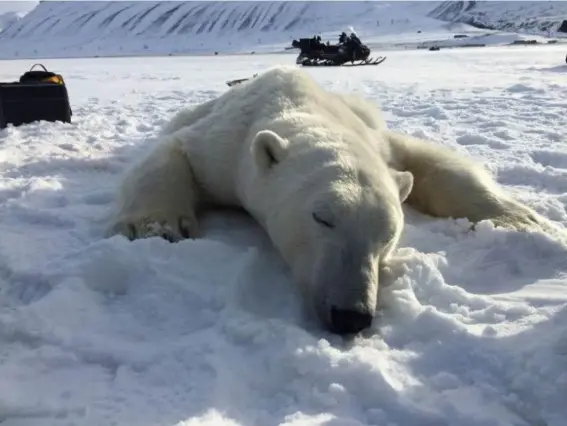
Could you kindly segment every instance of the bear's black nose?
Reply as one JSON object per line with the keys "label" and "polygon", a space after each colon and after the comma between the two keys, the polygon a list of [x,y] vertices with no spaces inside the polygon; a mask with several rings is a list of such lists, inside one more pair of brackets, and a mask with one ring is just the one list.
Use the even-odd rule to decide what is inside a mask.
{"label": "bear's black nose", "polygon": [[340,309],[333,306],[331,309],[331,331],[337,334],[355,334],[370,326],[373,320],[373,316],[371,314],[359,312],[360,311]]}

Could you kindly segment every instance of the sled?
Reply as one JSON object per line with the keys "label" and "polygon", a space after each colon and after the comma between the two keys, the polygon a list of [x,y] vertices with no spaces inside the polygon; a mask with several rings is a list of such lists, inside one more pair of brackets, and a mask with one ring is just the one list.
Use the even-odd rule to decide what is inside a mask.
{"label": "sled", "polygon": [[303,66],[310,67],[323,66],[340,66],[345,67],[368,66],[374,66],[379,65],[384,62],[388,58],[385,56],[381,56],[375,59],[371,58],[364,60],[360,61],[356,61],[349,63],[339,63],[331,61],[325,60],[311,60],[307,59],[300,64]]}
{"label": "sled", "polygon": [[[234,86],[234,85],[242,83],[249,80],[250,78],[240,78],[242,79],[238,79],[227,81],[226,84],[230,87]],[[254,74],[251,78],[253,78],[257,76],[259,74]]]}

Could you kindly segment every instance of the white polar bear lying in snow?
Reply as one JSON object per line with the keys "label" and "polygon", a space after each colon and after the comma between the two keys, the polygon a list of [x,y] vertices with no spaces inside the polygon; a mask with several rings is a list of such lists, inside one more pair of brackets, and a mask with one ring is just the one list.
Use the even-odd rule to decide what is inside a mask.
{"label": "white polar bear lying in snow", "polygon": [[159,235],[171,241],[199,237],[199,214],[214,205],[245,208],[265,230],[291,269],[293,278],[303,291],[307,302],[324,325],[336,334],[356,333],[371,325],[376,310],[379,268],[386,264],[397,244],[404,226],[403,201],[419,211],[437,217],[468,218],[472,223],[488,219],[498,225],[515,229],[543,229],[552,232],[553,225],[533,210],[507,196],[483,168],[450,149],[388,130],[376,105],[359,97],[332,93],[322,88],[305,72],[296,68],[275,68],[229,90],[217,98],[178,113],[164,129],[159,143],[148,156],[136,165],[124,179],[118,198],[119,204],[107,235],[122,234],[132,239]]}

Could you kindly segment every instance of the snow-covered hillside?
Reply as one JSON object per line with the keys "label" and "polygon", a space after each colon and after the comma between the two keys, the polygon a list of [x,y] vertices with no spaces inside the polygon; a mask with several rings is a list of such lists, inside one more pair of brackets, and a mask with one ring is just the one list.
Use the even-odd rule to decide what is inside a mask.
{"label": "snow-covered hillside", "polygon": [[567,37],[567,33],[557,33],[563,21],[567,19],[567,1],[446,1],[432,10],[428,16],[449,21],[466,23],[483,28],[510,31],[520,31],[526,33],[541,34]]}
{"label": "snow-covered hillside", "polygon": [[11,25],[23,17],[31,10],[37,6],[38,2],[36,1],[2,1],[0,4],[0,33],[5,30]]}
{"label": "snow-covered hillside", "polygon": [[327,33],[334,39],[351,25],[363,36],[386,32],[409,31],[415,34],[420,30],[440,26],[440,21],[425,16],[438,2],[418,2],[318,1],[314,2],[240,1],[231,2],[215,1],[158,2],[154,1],[122,2],[79,1],[75,2],[45,1],[41,3],[21,21],[0,34],[0,54],[4,57],[18,56],[23,57],[42,55],[57,56],[138,54],[145,53],[169,53],[211,51],[259,51],[272,49],[275,43],[281,50],[295,38],[311,36],[315,33]]}
{"label": "snow-covered hillside", "polygon": [[11,25],[22,17],[22,13],[18,12],[8,12],[4,13],[0,13],[0,31],[2,31],[9,27]]}
{"label": "snow-covered hillside", "polygon": [[382,1],[111,1],[43,1],[24,17],[0,32],[0,58],[155,55],[198,53],[281,52],[295,38],[312,36],[315,32],[334,42],[340,32],[354,28],[364,41],[380,49],[396,45],[415,48],[420,41],[427,40],[445,45],[455,44],[453,38],[456,32],[474,36],[488,31],[453,22],[469,22],[484,28],[491,27],[507,31],[528,30],[547,34],[549,29],[557,28],[567,14],[567,2],[498,2]]}

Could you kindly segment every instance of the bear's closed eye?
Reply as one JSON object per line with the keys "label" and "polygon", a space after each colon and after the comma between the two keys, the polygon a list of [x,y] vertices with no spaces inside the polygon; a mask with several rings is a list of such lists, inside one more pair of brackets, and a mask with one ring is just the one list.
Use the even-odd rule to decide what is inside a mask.
{"label": "bear's closed eye", "polygon": [[312,214],[314,221],[321,225],[331,229],[334,228],[334,224],[328,219],[324,219],[318,214],[314,212]]}

